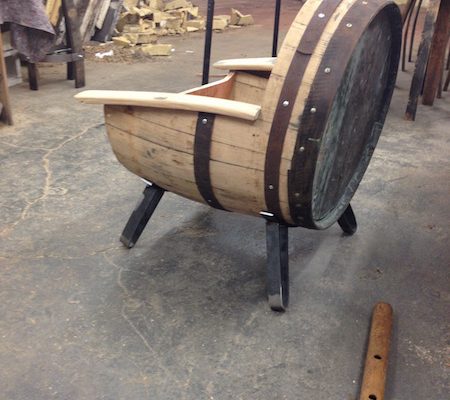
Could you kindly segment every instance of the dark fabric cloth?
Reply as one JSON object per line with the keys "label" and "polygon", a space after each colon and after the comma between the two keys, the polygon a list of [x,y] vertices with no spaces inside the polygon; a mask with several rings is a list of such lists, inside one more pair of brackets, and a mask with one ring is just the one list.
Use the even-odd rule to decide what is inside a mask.
{"label": "dark fabric cloth", "polygon": [[15,48],[22,54],[28,57],[32,62],[36,62],[42,59],[51,48],[55,39],[55,31],[50,23],[44,7],[43,0],[0,0],[0,25],[9,21],[11,32],[11,45]]}

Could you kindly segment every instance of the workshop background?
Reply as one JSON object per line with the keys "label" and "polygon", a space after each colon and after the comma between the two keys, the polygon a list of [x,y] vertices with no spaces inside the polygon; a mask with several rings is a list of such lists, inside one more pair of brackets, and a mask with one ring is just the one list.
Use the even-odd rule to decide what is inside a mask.
{"label": "workshop background", "polygon": [[[201,85],[207,0],[193,0],[182,14],[177,6],[160,15],[152,7],[166,6],[169,1],[75,0],[76,19],[66,9],[67,25],[61,1],[18,1],[4,0],[0,5],[4,62],[1,74],[0,187],[0,398],[7,400],[87,399],[230,400],[358,399],[368,341],[372,309],[380,300],[393,305],[394,317],[385,398],[391,400],[448,400],[450,391],[450,98],[448,90],[448,17],[439,26],[444,56],[428,65],[428,84],[435,87],[431,105],[422,104],[421,87],[412,87],[415,78],[422,85],[428,58],[419,58],[428,19],[446,11],[446,1],[399,1],[404,16],[409,15],[404,72],[401,65],[388,117],[368,171],[351,203],[358,221],[358,233],[346,237],[337,225],[325,231],[290,228],[289,250],[291,299],[286,313],[275,313],[267,306],[265,220],[219,211],[167,192],[137,244],[129,251],[118,239],[146,184],[117,163],[106,136],[102,107],[78,103],[73,96],[85,89],[139,90],[177,92]],[[271,56],[275,1],[217,0],[211,60]],[[280,42],[304,2],[296,0],[282,0]],[[414,122],[405,109],[415,103]],[[211,81],[224,72],[211,69]],[[410,37],[414,39],[409,62]],[[161,22],[147,17],[156,13]],[[438,67],[441,76],[429,72]]]}

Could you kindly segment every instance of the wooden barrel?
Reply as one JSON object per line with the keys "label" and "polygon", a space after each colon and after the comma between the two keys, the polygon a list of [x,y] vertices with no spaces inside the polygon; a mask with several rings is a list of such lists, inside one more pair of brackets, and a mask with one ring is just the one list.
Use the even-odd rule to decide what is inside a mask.
{"label": "wooden barrel", "polygon": [[309,0],[301,9],[286,37],[273,68],[259,68],[236,71],[223,81],[188,92],[197,95],[209,96],[260,105],[262,114],[254,121],[220,113],[177,110],[131,105],[106,105],[105,110],[108,135],[117,158],[131,171],[170,191],[217,208],[259,216],[262,211],[273,214],[281,223],[323,230],[336,222],[348,206],[366,170],[382,129],[389,106],[396,78],[401,42],[401,14],[394,2],[379,0]]}

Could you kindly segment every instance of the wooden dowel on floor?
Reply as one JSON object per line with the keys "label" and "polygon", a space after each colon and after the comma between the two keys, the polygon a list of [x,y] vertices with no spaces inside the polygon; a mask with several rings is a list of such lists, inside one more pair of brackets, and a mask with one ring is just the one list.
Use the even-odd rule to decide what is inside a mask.
{"label": "wooden dowel on floor", "polygon": [[364,375],[361,390],[360,400],[384,400],[384,395],[387,372],[390,342],[393,320],[393,311],[391,306],[386,303],[378,303],[375,307],[373,312],[370,336],[365,365]]}

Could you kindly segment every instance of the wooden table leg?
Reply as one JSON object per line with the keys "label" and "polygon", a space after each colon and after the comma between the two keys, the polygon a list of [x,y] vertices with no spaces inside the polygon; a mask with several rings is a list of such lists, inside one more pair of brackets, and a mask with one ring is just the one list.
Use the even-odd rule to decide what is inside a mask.
{"label": "wooden table leg", "polygon": [[431,45],[431,41],[439,8],[440,0],[431,0],[426,14],[422,36],[415,65],[415,69],[411,85],[407,107],[405,115],[405,119],[414,122],[416,114],[418,101],[423,85]]}
{"label": "wooden table leg", "polygon": [[63,0],[62,3],[63,13],[65,17],[67,45],[71,48],[73,53],[79,54],[79,61],[70,62],[71,66],[68,65],[68,79],[75,79],[75,87],[80,88],[85,86],[85,75],[84,60],[81,36],[79,30],[79,19],[78,12],[73,0]]}

